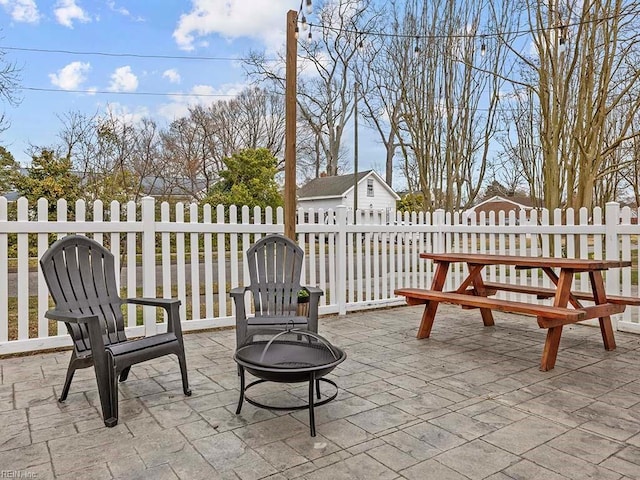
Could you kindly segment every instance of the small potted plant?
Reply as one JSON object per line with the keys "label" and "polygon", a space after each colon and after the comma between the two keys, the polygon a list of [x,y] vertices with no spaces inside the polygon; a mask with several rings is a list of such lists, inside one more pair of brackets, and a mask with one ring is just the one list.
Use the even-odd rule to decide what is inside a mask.
{"label": "small potted plant", "polygon": [[297,298],[297,304],[298,302],[297,310],[297,316],[308,316],[309,304],[310,297],[309,296],[309,291],[303,287],[298,291]]}

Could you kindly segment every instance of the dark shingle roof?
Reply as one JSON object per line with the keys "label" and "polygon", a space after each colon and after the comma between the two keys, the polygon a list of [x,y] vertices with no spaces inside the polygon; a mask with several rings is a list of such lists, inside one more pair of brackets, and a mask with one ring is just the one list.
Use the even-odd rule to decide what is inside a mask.
{"label": "dark shingle roof", "polygon": [[[343,196],[354,184],[354,173],[345,175],[321,177],[314,179],[298,189],[298,198],[333,197]],[[358,183],[372,171],[368,170],[362,172],[358,172]]]}

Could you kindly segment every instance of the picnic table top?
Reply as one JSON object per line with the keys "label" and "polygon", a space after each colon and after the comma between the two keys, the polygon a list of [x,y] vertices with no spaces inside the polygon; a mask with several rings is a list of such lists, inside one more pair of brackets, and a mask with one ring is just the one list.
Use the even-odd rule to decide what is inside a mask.
{"label": "picnic table top", "polygon": [[556,268],[569,269],[577,271],[604,270],[612,268],[619,268],[631,266],[631,261],[619,260],[587,259],[579,259],[548,257],[536,257],[513,255],[472,253],[421,253],[420,257],[426,259],[430,259],[436,262],[465,262],[470,264],[487,265],[512,265],[522,268]]}

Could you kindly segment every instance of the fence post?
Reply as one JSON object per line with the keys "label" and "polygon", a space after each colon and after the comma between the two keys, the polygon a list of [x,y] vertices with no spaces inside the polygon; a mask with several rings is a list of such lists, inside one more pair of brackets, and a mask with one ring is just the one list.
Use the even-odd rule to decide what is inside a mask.
{"label": "fence post", "polygon": [[443,253],[447,251],[445,241],[446,235],[444,230],[445,222],[445,209],[436,209],[433,216],[433,223],[436,229],[434,236],[434,245],[433,245],[435,253]]}
{"label": "fence post", "polygon": [[[620,216],[620,205],[616,202],[607,202],[605,212],[605,254],[607,260],[618,260],[621,258],[620,254],[618,232],[618,227]],[[620,295],[620,274],[619,269],[612,269],[607,272],[606,277],[606,290],[608,294],[616,295]]]}
{"label": "fence post", "polygon": [[[141,199],[142,243],[142,291],[143,297],[156,298],[156,285],[155,232],[155,198],[147,196]],[[157,334],[156,313],[156,309],[152,307],[143,307],[143,318],[146,336]]]}
{"label": "fence post", "polygon": [[344,205],[339,205],[336,209],[336,214],[335,218],[337,227],[336,252],[336,275],[337,295],[338,311],[339,315],[346,315],[346,300],[347,296],[346,292],[347,278],[347,250],[346,252],[347,238],[346,230],[347,222],[347,207]]}

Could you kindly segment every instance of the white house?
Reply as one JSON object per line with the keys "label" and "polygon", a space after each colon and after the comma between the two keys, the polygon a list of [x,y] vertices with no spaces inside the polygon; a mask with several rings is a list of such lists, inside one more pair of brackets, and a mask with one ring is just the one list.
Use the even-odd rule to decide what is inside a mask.
{"label": "white house", "polygon": [[[353,209],[356,190],[354,183],[355,177],[353,173],[339,176],[322,177],[314,179],[298,189],[297,196],[298,207],[319,209],[334,209],[340,205],[345,205],[349,209]],[[357,209],[384,211],[387,219],[395,217],[396,203],[400,198],[392,188],[373,170],[357,173],[358,180],[357,185]]]}

